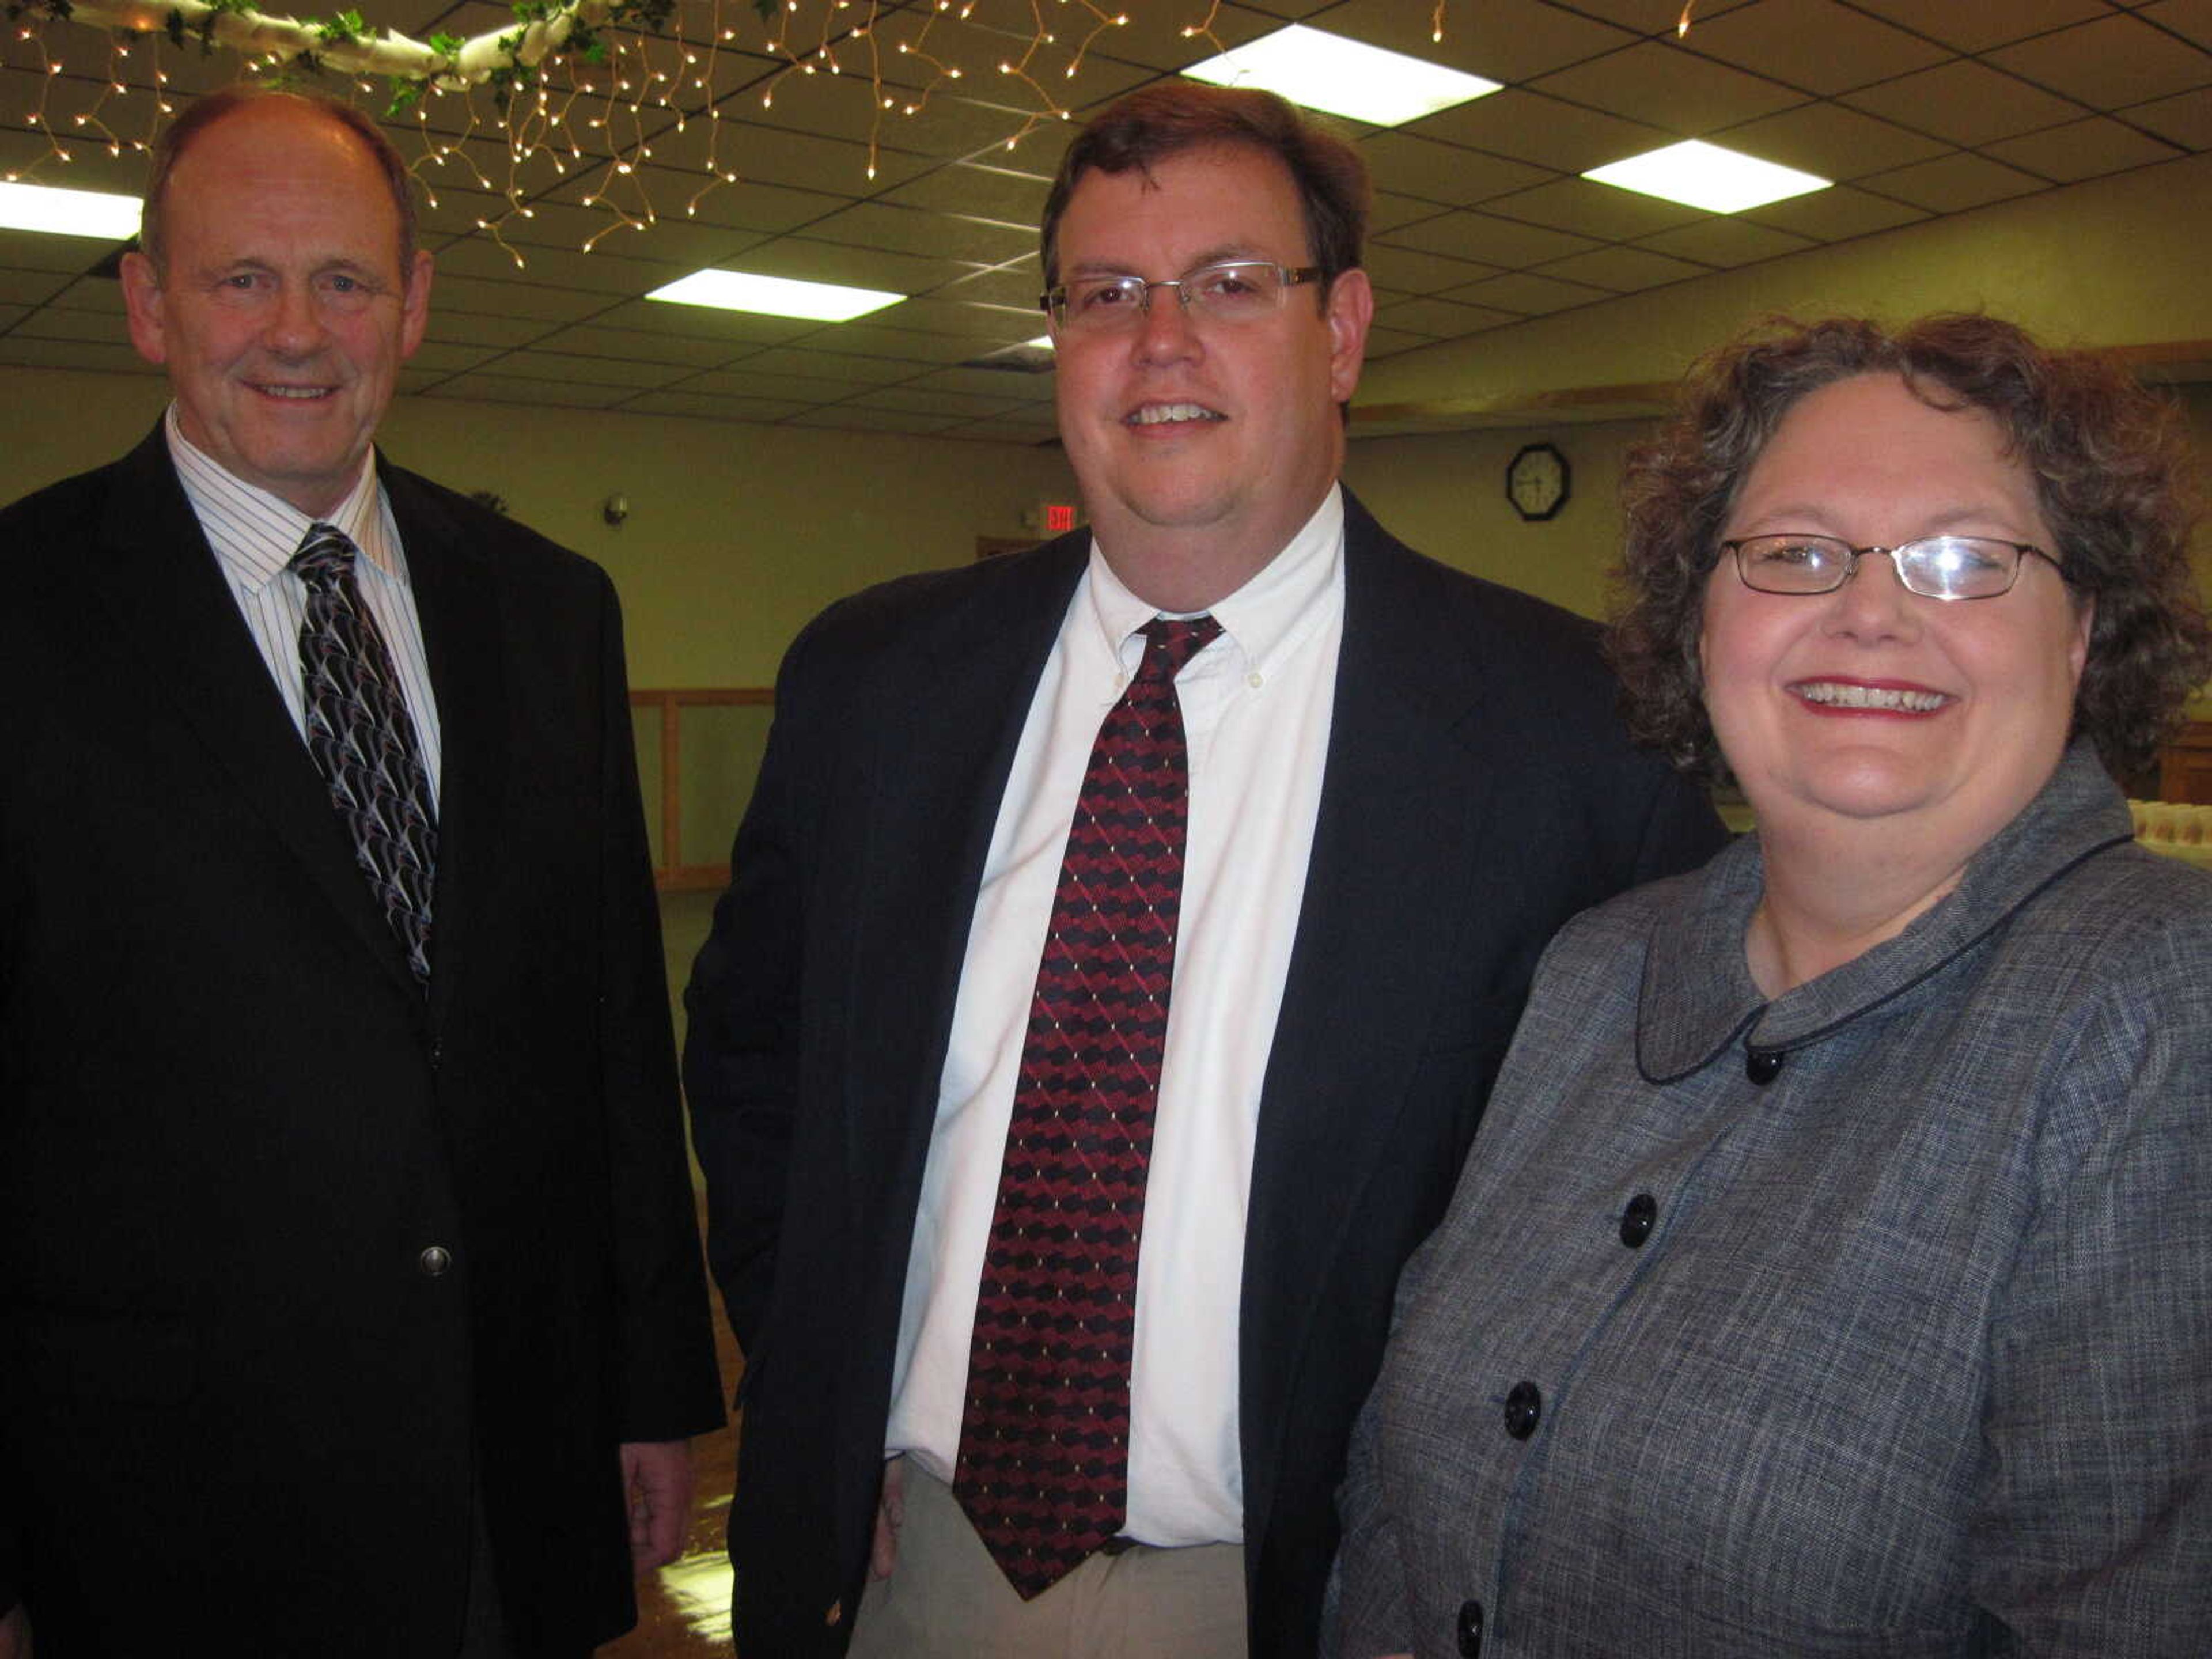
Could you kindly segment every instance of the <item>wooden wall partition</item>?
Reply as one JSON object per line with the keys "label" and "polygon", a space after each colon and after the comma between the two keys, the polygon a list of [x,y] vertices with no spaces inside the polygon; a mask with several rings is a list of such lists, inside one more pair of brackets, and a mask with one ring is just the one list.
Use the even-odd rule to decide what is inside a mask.
{"label": "wooden wall partition", "polygon": [[769,688],[633,690],[629,695],[642,793],[646,801],[656,885],[661,891],[713,890],[727,884],[727,856],[736,826],[750,799],[772,718],[774,695]]}

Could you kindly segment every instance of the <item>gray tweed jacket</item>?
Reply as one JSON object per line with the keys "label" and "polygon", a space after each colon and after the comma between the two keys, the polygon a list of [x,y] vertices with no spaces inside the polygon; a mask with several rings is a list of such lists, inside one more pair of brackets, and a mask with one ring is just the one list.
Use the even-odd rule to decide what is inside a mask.
{"label": "gray tweed jacket", "polygon": [[1550,949],[1447,1220],[1406,1270],[1390,1350],[1353,1446],[1328,1636],[1336,1654],[1739,1656],[2212,1655],[2212,878],[2133,848],[2124,803],[2079,743],[2038,799],[1972,860],[1958,889],[1895,939],[1770,1004],[1749,980],[1741,941],[1763,881],[1759,847],[1747,837],[1698,872],[1644,888],[1578,918]]}

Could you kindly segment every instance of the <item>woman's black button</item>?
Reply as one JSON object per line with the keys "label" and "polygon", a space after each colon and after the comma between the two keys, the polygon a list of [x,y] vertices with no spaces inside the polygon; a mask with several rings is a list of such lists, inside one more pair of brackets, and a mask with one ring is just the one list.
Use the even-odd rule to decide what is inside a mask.
{"label": "woman's black button", "polygon": [[1649,1238],[1656,1222],[1656,1206],[1655,1199],[1650,1194],[1638,1194],[1628,1202],[1620,1220],[1619,1235],[1622,1244],[1632,1249],[1639,1247]]}
{"label": "woman's black button", "polygon": [[1541,1412],[1541,1393],[1533,1382],[1523,1381],[1516,1384],[1506,1397],[1504,1408],[1504,1419],[1506,1431],[1516,1439],[1527,1439],[1535,1431]]}
{"label": "woman's black button", "polygon": [[1782,1051],[1747,1048],[1746,1075],[1753,1084],[1762,1086],[1771,1083],[1783,1068],[1784,1056]]}
{"label": "woman's black button", "polygon": [[1471,1600],[1462,1602],[1458,1611],[1456,1627],[1457,1650],[1463,1659],[1478,1659],[1482,1645],[1484,1616],[1482,1607],[1479,1601]]}

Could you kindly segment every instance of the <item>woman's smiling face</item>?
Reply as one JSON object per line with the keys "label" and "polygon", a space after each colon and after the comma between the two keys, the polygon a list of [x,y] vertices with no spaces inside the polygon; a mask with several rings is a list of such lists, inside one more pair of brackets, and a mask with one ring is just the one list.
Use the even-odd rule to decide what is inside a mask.
{"label": "woman's smiling face", "polygon": [[[1707,579],[1699,647],[1706,705],[1723,751],[1762,822],[1808,823],[1807,814],[1888,819],[1942,841],[1977,847],[2015,817],[2049,779],[2066,744],[2092,617],[2047,560],[2025,556],[2013,590],[1996,599],[1941,601],[1908,592],[1886,556],[1865,556],[1843,587],[1824,595],[1778,595],[1748,589],[1724,553]],[[1838,538],[1855,546],[1889,547],[1937,534],[1978,536],[2036,545],[2063,563],[2027,468],[2007,452],[2001,427],[1984,410],[1934,409],[1893,374],[1863,374],[1811,392],[1791,408],[1741,483],[1727,521],[1726,539],[1789,532]]]}

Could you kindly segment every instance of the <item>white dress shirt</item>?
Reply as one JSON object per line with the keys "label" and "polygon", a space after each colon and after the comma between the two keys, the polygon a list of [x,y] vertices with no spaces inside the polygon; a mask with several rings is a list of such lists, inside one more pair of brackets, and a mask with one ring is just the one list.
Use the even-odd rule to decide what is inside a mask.
{"label": "white dress shirt", "polygon": [[356,561],[356,586],[386,642],[414,726],[434,808],[441,777],[440,721],[425,656],[421,626],[397,526],[375,473],[374,452],[364,457],[360,476],[344,501],[324,520],[313,520],[282,498],[237,477],[183,436],[173,403],[164,422],[169,451],[183,488],[303,743],[306,732],[305,697],[298,641],[307,597],[307,584],[288,567],[313,522],[331,523],[351,539],[362,556]]}
{"label": "white dress shirt", "polygon": [[[1300,912],[1329,737],[1344,605],[1342,496],[1335,489],[1292,541],[1241,590],[1211,607],[1224,632],[1191,660],[1176,680],[1189,750],[1188,824],[1174,980],[1140,1243],[1134,1336],[1127,1535],[1161,1547],[1242,1540],[1238,1340],[1245,1218],[1261,1094]],[[1099,726],[1142,659],[1141,627],[1158,613],[1119,582],[1095,545],[1034,696],[995,823],[967,947],[909,1258],[886,1444],[950,1483],[957,1460],[974,1316],[1033,991],[1076,800]]]}

